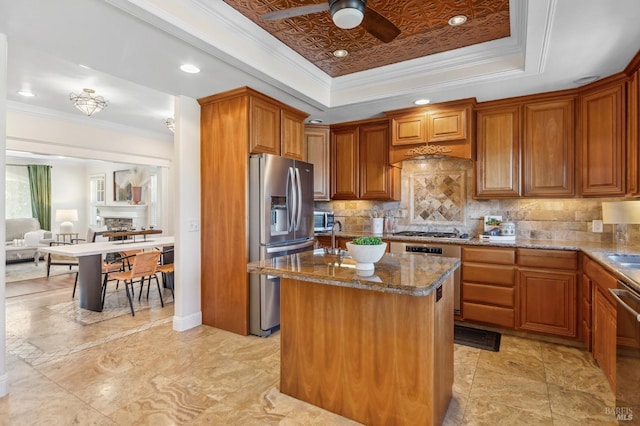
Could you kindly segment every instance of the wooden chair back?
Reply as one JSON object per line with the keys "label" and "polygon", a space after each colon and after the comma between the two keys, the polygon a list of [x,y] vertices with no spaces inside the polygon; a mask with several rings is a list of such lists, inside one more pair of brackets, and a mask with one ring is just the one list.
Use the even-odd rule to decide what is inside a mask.
{"label": "wooden chair back", "polygon": [[151,251],[147,252],[143,252],[136,254],[131,268],[131,272],[130,279],[132,279],[150,276],[155,274],[160,255],[160,253],[156,251]]}

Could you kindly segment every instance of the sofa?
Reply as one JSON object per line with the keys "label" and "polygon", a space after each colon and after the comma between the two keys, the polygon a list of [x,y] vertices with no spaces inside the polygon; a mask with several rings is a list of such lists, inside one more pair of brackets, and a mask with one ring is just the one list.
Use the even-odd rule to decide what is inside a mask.
{"label": "sofa", "polygon": [[29,260],[34,260],[37,264],[41,257],[39,251],[39,247],[46,246],[53,236],[51,232],[40,229],[40,224],[37,218],[13,218],[11,219],[6,219],[6,240],[5,244],[6,262],[11,263]]}

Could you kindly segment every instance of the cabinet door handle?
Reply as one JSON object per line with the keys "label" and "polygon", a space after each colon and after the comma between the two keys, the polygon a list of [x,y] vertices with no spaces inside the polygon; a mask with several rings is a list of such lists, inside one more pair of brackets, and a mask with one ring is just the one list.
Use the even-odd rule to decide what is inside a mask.
{"label": "cabinet door handle", "polygon": [[637,297],[628,290],[624,289],[609,289],[610,292],[617,301],[630,313],[635,317],[638,322],[640,322],[640,314],[625,302],[622,300],[621,296],[625,296],[631,298],[640,305],[640,298]]}

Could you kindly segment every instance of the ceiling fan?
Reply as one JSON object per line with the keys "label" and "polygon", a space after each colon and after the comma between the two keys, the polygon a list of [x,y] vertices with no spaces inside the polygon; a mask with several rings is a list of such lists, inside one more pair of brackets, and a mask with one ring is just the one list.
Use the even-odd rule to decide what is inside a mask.
{"label": "ceiling fan", "polygon": [[366,0],[328,0],[326,3],[303,6],[268,13],[261,15],[262,19],[269,20],[277,20],[284,19],[327,11],[330,11],[334,24],[338,27],[344,29],[349,29],[354,28],[362,23],[365,30],[378,39],[385,43],[389,43],[400,34],[400,30],[389,20],[372,9],[366,6]]}

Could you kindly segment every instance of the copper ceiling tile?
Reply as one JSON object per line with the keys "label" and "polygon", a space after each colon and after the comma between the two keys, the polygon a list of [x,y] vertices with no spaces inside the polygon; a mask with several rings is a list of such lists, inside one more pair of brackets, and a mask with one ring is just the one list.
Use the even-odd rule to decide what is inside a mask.
{"label": "copper ceiling tile", "polygon": [[[367,0],[367,6],[393,22],[401,31],[400,35],[389,43],[384,43],[371,35],[361,26],[346,31],[335,26],[328,11],[275,21],[261,20],[261,14],[307,5],[323,3],[327,0],[223,0],[228,4],[304,57],[333,78],[348,74],[506,37],[510,35],[509,0],[448,0],[438,1],[416,0]],[[447,20],[456,15],[466,15],[468,22],[458,27],[450,27]],[[331,53],[338,49],[346,49],[350,54],[344,58],[337,58]]]}

